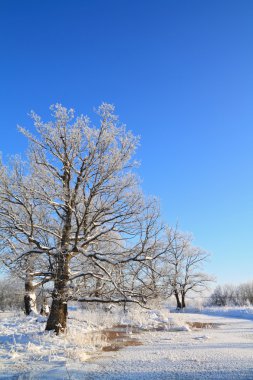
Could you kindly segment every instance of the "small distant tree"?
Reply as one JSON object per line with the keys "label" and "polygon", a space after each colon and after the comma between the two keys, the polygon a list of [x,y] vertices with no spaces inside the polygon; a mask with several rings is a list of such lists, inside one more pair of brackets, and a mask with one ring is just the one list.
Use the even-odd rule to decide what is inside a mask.
{"label": "small distant tree", "polygon": [[17,156],[11,159],[9,168],[0,163],[0,263],[6,267],[16,278],[20,278],[24,286],[24,304],[26,316],[33,312],[37,312],[36,299],[36,293],[37,289],[51,278],[51,274],[50,270],[51,264],[48,256],[44,254],[33,241],[38,238],[45,243],[48,238],[42,226],[46,224],[45,215],[39,210],[40,204],[38,200],[34,197],[35,191],[33,178],[26,174],[26,164]]}
{"label": "small distant tree", "polygon": [[[192,239],[190,235],[184,234],[177,231],[171,231],[170,229],[168,238],[170,242],[168,252],[164,257],[167,274],[166,274],[169,292],[169,296],[171,293],[176,299],[177,308],[181,309],[186,307],[186,295],[191,292],[200,293],[207,289],[208,285],[213,279],[212,277],[202,271],[203,264],[207,261],[209,254],[201,248],[192,245]],[[170,236],[173,232],[173,237]]]}

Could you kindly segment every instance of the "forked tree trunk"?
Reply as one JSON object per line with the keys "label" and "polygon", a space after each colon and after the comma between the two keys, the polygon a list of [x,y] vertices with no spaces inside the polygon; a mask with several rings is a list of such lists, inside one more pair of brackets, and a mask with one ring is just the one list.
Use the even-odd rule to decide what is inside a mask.
{"label": "forked tree trunk", "polygon": [[67,310],[68,292],[69,268],[69,259],[68,255],[61,253],[58,260],[58,267],[54,290],[52,296],[52,303],[50,312],[46,327],[46,330],[54,330],[58,336],[59,333],[65,332],[67,325]]}
{"label": "forked tree trunk", "polygon": [[175,289],[174,293],[176,300],[177,304],[177,308],[180,309],[182,308],[182,306],[179,296],[177,289],[176,291]]}
{"label": "forked tree trunk", "polygon": [[25,313],[27,316],[31,314],[32,312],[37,313],[36,300],[36,295],[35,288],[36,290],[34,283],[33,285],[33,280],[32,276],[28,273],[27,272],[25,283],[25,294],[24,299]]}

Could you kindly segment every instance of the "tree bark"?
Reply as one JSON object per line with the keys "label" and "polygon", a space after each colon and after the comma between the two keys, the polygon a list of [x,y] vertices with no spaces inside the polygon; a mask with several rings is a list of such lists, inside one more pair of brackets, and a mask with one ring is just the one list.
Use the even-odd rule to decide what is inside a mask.
{"label": "tree bark", "polygon": [[175,289],[174,293],[176,300],[177,304],[177,308],[180,309],[182,308],[182,306],[179,296],[177,289],[176,291]]}
{"label": "tree bark", "polygon": [[31,314],[32,312],[37,313],[36,300],[35,285],[34,287],[32,276],[28,273],[27,272],[25,283],[25,292],[24,301],[25,313],[27,316]]}
{"label": "tree bark", "polygon": [[185,295],[186,294],[182,293],[181,298],[181,302],[182,308],[185,308],[186,307],[185,300]]}
{"label": "tree bark", "polygon": [[54,292],[53,297],[50,314],[47,322],[46,329],[47,330],[53,330],[55,331],[57,335],[62,332],[65,332],[67,325],[67,302],[62,300],[57,294],[58,293]]}
{"label": "tree bark", "polygon": [[68,161],[66,150],[66,145],[65,147],[65,154],[64,173],[62,177],[63,181],[63,188],[66,193],[66,203],[65,201],[66,213],[62,232],[61,245],[61,249],[59,252],[57,259],[57,264],[56,275],[53,294],[52,295],[52,303],[50,312],[46,327],[46,330],[54,330],[57,335],[66,331],[67,325],[67,316],[68,312],[67,308],[68,296],[69,268],[69,262],[71,257],[68,252],[71,227],[72,208],[74,205],[75,197],[70,201],[71,197],[70,192],[70,177]]}
{"label": "tree bark", "polygon": [[46,327],[46,330],[54,330],[57,334],[65,332],[67,325],[67,316],[68,312],[67,310],[68,292],[69,268],[69,258],[67,254],[61,253],[58,260],[58,266],[54,290],[52,296],[52,301],[51,308],[49,316]]}

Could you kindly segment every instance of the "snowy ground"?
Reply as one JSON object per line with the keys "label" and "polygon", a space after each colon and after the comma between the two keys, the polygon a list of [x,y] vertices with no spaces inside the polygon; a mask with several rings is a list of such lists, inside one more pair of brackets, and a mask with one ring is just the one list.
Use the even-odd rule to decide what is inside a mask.
{"label": "snowy ground", "polygon": [[[253,320],[253,314],[252,309],[237,311],[240,315],[240,319],[232,318],[236,310],[207,309],[199,313],[166,314],[155,311],[142,313],[135,315],[121,316],[103,315],[99,317],[88,316],[93,322],[88,324],[85,320],[88,315],[82,316],[74,313],[70,321],[70,333],[68,337],[57,338],[43,332],[44,326],[43,321],[37,322],[35,318],[25,319],[21,316],[9,316],[3,315],[0,322],[0,353],[1,357],[0,374],[0,379],[48,379],[122,379],[126,380],[157,379],[176,380],[193,379],[225,379],[229,380],[242,379],[253,380]],[[101,352],[101,348],[110,343],[105,341],[98,335],[94,337],[92,330],[97,331],[100,322],[100,328],[117,323],[129,323],[133,322],[140,327],[153,330],[140,332],[135,336],[143,343],[138,346],[130,346],[118,351]],[[154,328],[160,329],[162,322],[167,330],[154,332]],[[199,322],[200,329],[194,328],[194,322]],[[83,318],[78,334],[76,332],[79,322]],[[191,329],[187,328],[187,323],[191,323]],[[209,323],[209,328],[205,328],[205,323]]]}
{"label": "snowy ground", "polygon": [[[107,374],[103,378],[118,379],[215,379],[253,379],[253,327],[252,322],[218,317],[211,317],[203,315],[188,314],[183,316],[186,320],[191,321],[214,323],[221,323],[220,327],[213,329],[196,330],[181,332],[167,332],[145,333],[142,337],[144,345],[129,349],[125,352],[121,351],[108,361],[97,363],[98,367],[98,373],[100,372],[99,366],[105,366]],[[91,378],[99,378],[98,374],[94,376],[93,371],[90,370]]]}

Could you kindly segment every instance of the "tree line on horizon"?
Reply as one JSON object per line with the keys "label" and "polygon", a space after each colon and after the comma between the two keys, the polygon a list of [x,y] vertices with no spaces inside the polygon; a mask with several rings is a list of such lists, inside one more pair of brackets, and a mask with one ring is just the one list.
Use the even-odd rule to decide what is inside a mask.
{"label": "tree line on horizon", "polygon": [[248,282],[237,285],[230,284],[218,285],[213,291],[209,298],[208,303],[209,306],[221,306],[219,307],[228,306],[253,306],[253,282],[248,280]]}

